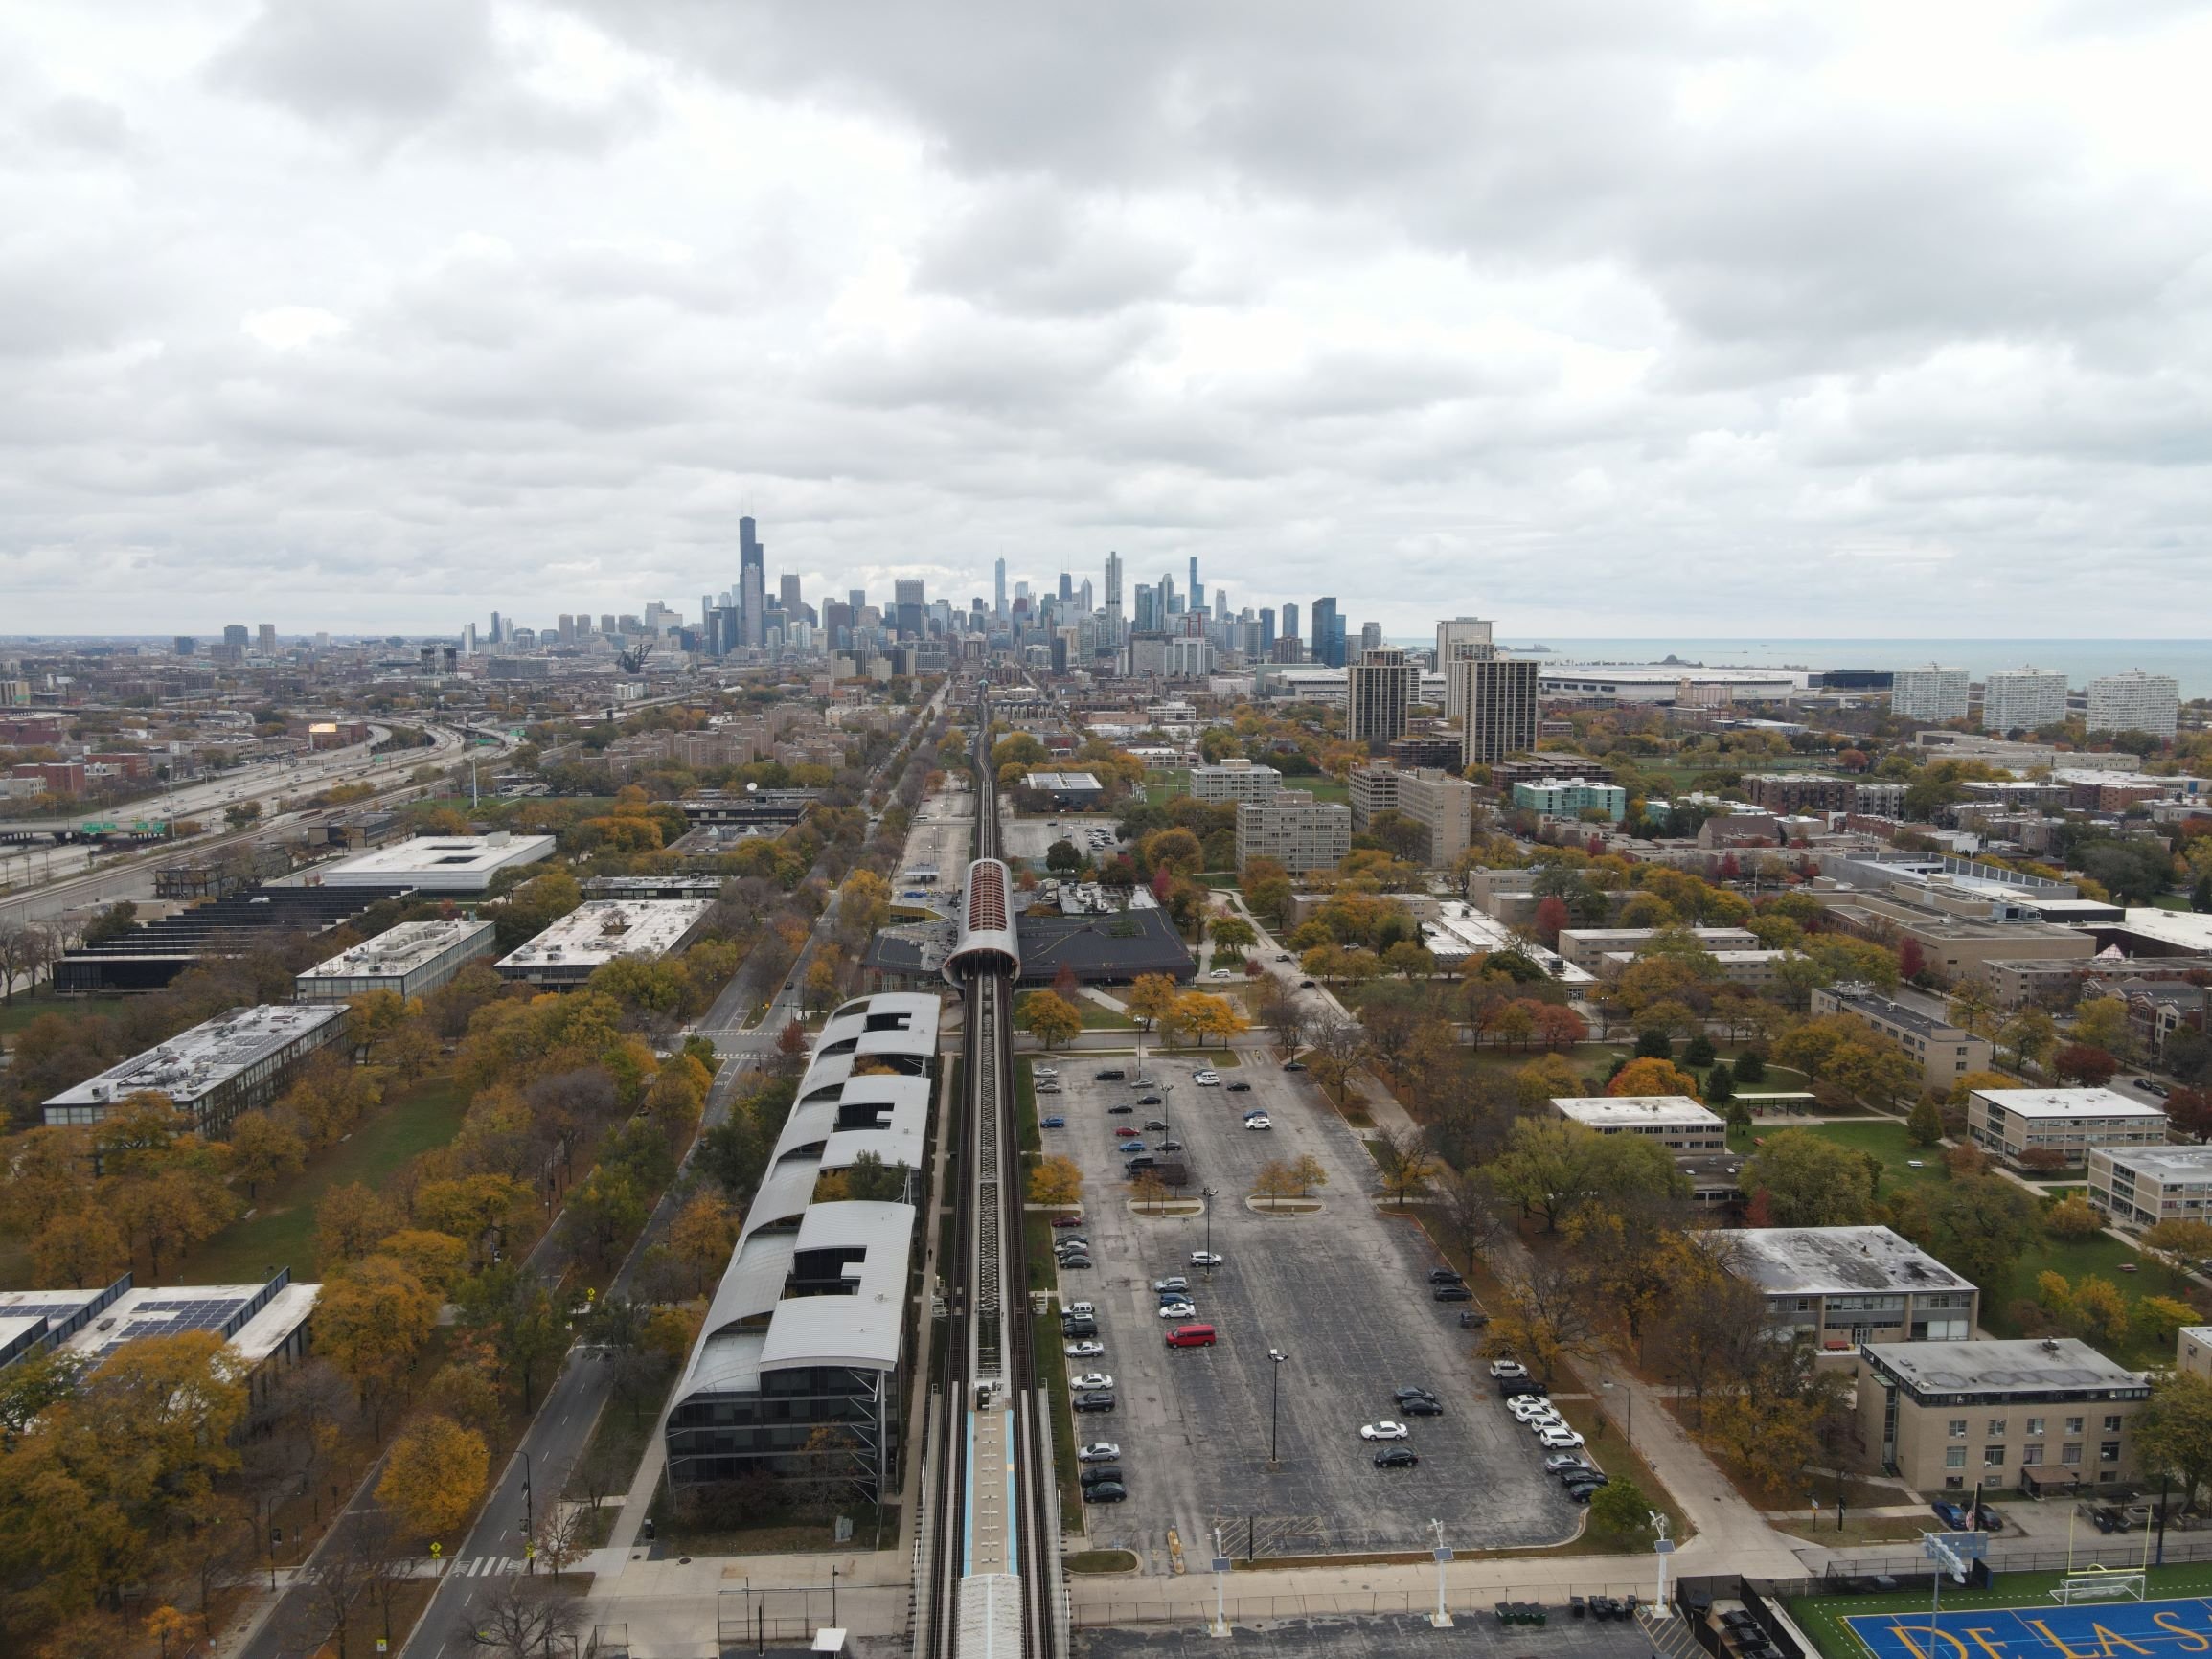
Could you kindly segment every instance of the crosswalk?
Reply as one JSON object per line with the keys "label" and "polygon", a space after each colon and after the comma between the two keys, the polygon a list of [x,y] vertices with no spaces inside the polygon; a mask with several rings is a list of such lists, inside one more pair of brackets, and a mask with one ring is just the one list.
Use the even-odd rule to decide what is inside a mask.
{"label": "crosswalk", "polygon": [[487,1555],[466,1559],[457,1559],[448,1571],[448,1577],[493,1577],[521,1573],[526,1563],[520,1558]]}

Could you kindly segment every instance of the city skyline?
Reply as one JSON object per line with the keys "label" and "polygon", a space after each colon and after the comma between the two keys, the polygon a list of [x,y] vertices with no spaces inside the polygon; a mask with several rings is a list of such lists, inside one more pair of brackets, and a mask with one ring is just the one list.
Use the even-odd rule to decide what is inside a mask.
{"label": "city skyline", "polygon": [[[0,567],[14,629],[51,633],[210,631],[236,596],[298,590],[326,621],[414,633],[550,590],[600,611],[726,586],[741,512],[775,526],[773,559],[806,586],[990,594],[992,565],[1183,573],[1192,557],[1232,594],[1327,594],[1395,639],[1419,634],[1431,602],[1543,634],[1883,633],[1909,589],[1999,635],[2122,636],[2149,591],[2187,633],[2212,614],[2205,530],[2200,259],[2206,181],[2194,80],[2212,24],[2198,14],[1790,12],[1734,24],[1599,7],[1575,29],[1385,5],[1354,28],[1325,8],[1133,14],[1079,28],[894,18],[858,33],[797,10],[359,5],[214,1],[99,19],[54,8],[13,19],[15,140],[0,156],[0,198],[25,225],[5,340],[21,424],[0,437]],[[1311,120],[1318,86],[1357,93],[1325,125]]]}

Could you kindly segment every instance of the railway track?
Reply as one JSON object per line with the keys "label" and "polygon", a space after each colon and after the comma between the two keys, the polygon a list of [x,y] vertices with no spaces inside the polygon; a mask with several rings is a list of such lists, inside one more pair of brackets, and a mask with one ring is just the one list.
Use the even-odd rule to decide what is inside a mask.
{"label": "railway track", "polygon": [[1012,995],[1018,961],[996,941],[1011,941],[1006,874],[999,858],[995,792],[988,762],[988,702],[977,708],[977,836],[965,925],[975,927],[980,948],[955,952],[947,967],[961,982],[965,1010],[963,1082],[950,1133],[954,1160],[945,1190],[955,1196],[955,1228],[949,1256],[924,1462],[926,1523],[918,1535],[911,1650],[915,1659],[1057,1659],[1065,1653],[1066,1619],[1049,1391],[1042,1385],[1034,1350],[1022,1209],[1019,1112],[1014,1079]]}

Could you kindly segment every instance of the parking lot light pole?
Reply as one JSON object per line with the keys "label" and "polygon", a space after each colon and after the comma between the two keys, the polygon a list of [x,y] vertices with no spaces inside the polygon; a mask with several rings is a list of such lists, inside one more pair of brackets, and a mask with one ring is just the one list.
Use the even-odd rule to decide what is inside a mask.
{"label": "parking lot light pole", "polygon": [[1267,1352],[1272,1364],[1273,1385],[1271,1393],[1270,1434],[1270,1450],[1269,1463],[1271,1467],[1278,1466],[1277,1446],[1277,1433],[1279,1422],[1279,1406],[1281,1368],[1289,1356],[1282,1351],[1272,1348]]}
{"label": "parking lot light pole", "polygon": [[1211,1250],[1211,1201],[1219,1193],[1219,1189],[1209,1186],[1201,1189],[1201,1196],[1204,1204],[1205,1235],[1204,1251],[1206,1258],[1203,1267],[1204,1276],[1209,1284],[1213,1262],[1213,1254]]}

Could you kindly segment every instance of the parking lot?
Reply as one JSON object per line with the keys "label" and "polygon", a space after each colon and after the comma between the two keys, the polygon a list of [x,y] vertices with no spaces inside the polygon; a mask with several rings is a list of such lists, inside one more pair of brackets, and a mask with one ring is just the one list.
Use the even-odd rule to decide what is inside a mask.
{"label": "parking lot", "polygon": [[[1284,1619],[1256,1624],[1238,1620],[1233,1629],[1236,1650],[1267,1659],[1383,1659],[1414,1649],[1445,1651],[1473,1659],[1646,1659],[1653,1648],[1641,1626],[1632,1622],[1571,1621],[1555,1608],[1546,1627],[1502,1626],[1485,1611],[1460,1612],[1451,1630],[1434,1631],[1424,1615]],[[1075,1649],[1086,1659],[1176,1659],[1218,1651],[1204,1624],[1186,1626],[1083,1629],[1076,1632]]]}
{"label": "parking lot", "polygon": [[1009,860],[1029,862],[1041,871],[1051,844],[1061,839],[1070,840],[1086,860],[1111,856],[1118,846],[1118,839],[1096,846],[1091,837],[1100,830],[1112,836],[1115,827],[1113,819],[1100,816],[1068,815],[1056,818],[1018,816],[1009,812],[1002,814],[1001,844]]}
{"label": "parking lot", "polygon": [[[1187,1560],[1206,1558],[1217,1525],[1233,1552],[1275,1556],[1427,1547],[1434,1518],[1455,1548],[1554,1543],[1573,1534],[1582,1513],[1544,1472],[1532,1436],[1508,1417],[1474,1359],[1479,1333],[1458,1328],[1459,1306],[1434,1302],[1425,1274],[1439,1262],[1420,1229],[1376,1209],[1373,1161],[1310,1081],[1254,1052],[1251,1066],[1222,1066],[1223,1082],[1250,1081],[1252,1093],[1195,1087],[1196,1057],[1149,1058],[1146,1074],[1168,1085],[1167,1105],[1109,1117],[1106,1107],[1148,1091],[1094,1079],[1095,1071],[1134,1060],[1088,1054],[1060,1059],[1062,1094],[1039,1098],[1040,1114],[1060,1113],[1067,1126],[1044,1131],[1045,1150],[1074,1156],[1083,1170],[1094,1269],[1063,1274],[1060,1298],[1096,1303],[1104,1355],[1064,1365],[1115,1376],[1116,1410],[1075,1419],[1078,1443],[1107,1439],[1121,1445],[1129,1499],[1086,1511],[1093,1543],[1133,1549],[1164,1570],[1169,1528],[1175,1528]],[[1211,1248],[1225,1260],[1209,1277],[1188,1260],[1208,1242],[1205,1218],[1132,1216],[1112,1129],[1165,1115],[1197,1185],[1212,1185]],[[1328,1173],[1323,1215],[1300,1217],[1255,1215],[1244,1202],[1264,1163],[1311,1153]],[[1426,1386],[1445,1401],[1445,1416],[1409,1420],[1417,1468],[1377,1469],[1360,1425],[1398,1417],[1394,1388]],[[1178,1273],[1191,1278],[1197,1318],[1218,1328],[1218,1347],[1167,1350],[1152,1282]],[[1272,1131],[1246,1131],[1242,1114],[1256,1105],[1271,1114]],[[1278,1467],[1269,1467],[1269,1436],[1279,1372]]]}

